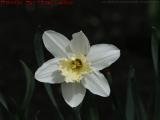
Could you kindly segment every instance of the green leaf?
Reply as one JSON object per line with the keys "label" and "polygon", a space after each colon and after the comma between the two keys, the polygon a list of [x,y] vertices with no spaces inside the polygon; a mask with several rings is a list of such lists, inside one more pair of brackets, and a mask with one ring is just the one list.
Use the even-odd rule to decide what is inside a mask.
{"label": "green leaf", "polygon": [[127,87],[128,85],[127,92],[127,98],[126,103],[127,101],[126,106],[126,120],[135,120],[135,107],[133,95],[132,86],[132,80],[134,77],[135,71],[131,66],[129,70],[128,80],[128,84]]}
{"label": "green leaf", "polygon": [[92,107],[91,106],[89,111],[90,119],[91,120],[99,120],[99,115],[97,109],[96,109]]}
{"label": "green leaf", "polygon": [[24,99],[22,105],[21,109],[24,110],[27,108],[28,108],[29,105],[34,91],[35,85],[35,81],[33,75],[31,71],[26,64],[22,61],[20,61],[24,70],[27,82],[26,80],[27,84],[26,85],[26,91]]}
{"label": "green leaf", "polygon": [[139,120],[148,120],[148,117],[145,109],[143,104],[141,100],[139,100],[139,105],[141,113],[141,115],[139,116],[141,116]]}
{"label": "green leaf", "polygon": [[3,95],[0,93],[0,104],[8,111],[9,111],[8,107]]}
{"label": "green leaf", "polygon": [[[42,33],[39,31],[37,31],[35,35],[34,40],[35,53],[38,66],[42,65],[45,61],[44,52],[43,52],[42,37]],[[52,89],[50,85],[48,84],[44,84],[44,86],[51,101],[54,107],[55,107],[58,114],[61,120],[64,120],[64,118],[61,112],[60,111],[60,110],[57,104],[53,95]]]}
{"label": "green leaf", "polygon": [[158,120],[160,119],[160,101],[159,103],[160,99],[160,93],[159,95],[160,89],[160,84],[159,69],[159,52],[160,36],[160,29],[159,29],[155,27],[153,27],[152,36],[151,45],[152,55],[153,63],[155,71],[156,78],[155,79],[155,119]]}
{"label": "green leaf", "polygon": [[[114,116],[115,117],[120,120],[125,120],[125,115],[121,99],[118,97],[117,98],[117,94],[114,92],[114,88],[110,88],[112,89],[112,95],[111,93],[110,97],[112,100],[112,109],[114,113],[113,112]],[[112,87],[112,77],[110,72],[107,72],[107,79],[108,81],[110,86]]]}
{"label": "green leaf", "polygon": [[48,84],[44,84],[46,90],[51,101],[53,105],[56,109],[58,113],[61,120],[64,120],[63,115],[62,115],[58,106],[53,95],[52,89],[50,85]]}
{"label": "green leaf", "polygon": [[115,117],[120,120],[126,120],[125,113],[124,114],[124,109],[122,108],[124,108],[120,99],[121,98],[116,97],[116,94],[112,94],[114,93],[112,92],[111,96],[110,96],[113,102],[112,107],[112,111],[113,109],[115,113]]}
{"label": "green leaf", "polygon": [[[125,120],[124,111],[121,101],[116,95],[114,92],[113,88],[110,89],[112,89],[112,94],[110,95],[110,99],[111,98],[113,102],[112,103],[112,109],[114,112],[115,116],[113,117],[116,117],[121,120]],[[108,71],[107,70],[107,74],[106,74],[108,82],[110,86],[111,87],[112,87],[112,76],[110,72]]]}
{"label": "green leaf", "polygon": [[159,51],[160,37],[160,30],[159,30],[155,27],[153,27],[152,38],[151,43],[151,47],[152,55],[153,63],[156,75],[156,77],[159,77]]}
{"label": "green leaf", "polygon": [[81,117],[80,108],[81,110],[81,103],[80,105],[72,109],[75,115],[75,119],[78,120],[82,120]]}
{"label": "green leaf", "polygon": [[99,120],[98,102],[96,98],[96,96],[89,92],[88,91],[88,95],[87,95],[85,100],[87,100],[81,104],[80,103],[82,110],[82,112],[81,110],[83,116],[82,117],[83,119],[88,120]]}
{"label": "green leaf", "polygon": [[139,91],[138,93],[137,88],[135,74],[135,68],[134,70],[133,66],[130,66],[128,82],[128,89],[130,89],[130,93],[129,92],[128,90],[128,94],[130,94],[132,95],[127,95],[132,97],[130,97],[131,101],[130,101],[132,105],[132,111],[134,111],[134,113],[132,115],[134,118],[137,117],[137,120],[147,120],[148,118],[146,111],[141,99],[140,100]]}
{"label": "green leaf", "polygon": [[34,37],[34,42],[35,54],[38,66],[42,65],[45,61],[45,60],[44,57],[45,59],[44,55],[42,41],[42,33],[39,31],[37,31]]}

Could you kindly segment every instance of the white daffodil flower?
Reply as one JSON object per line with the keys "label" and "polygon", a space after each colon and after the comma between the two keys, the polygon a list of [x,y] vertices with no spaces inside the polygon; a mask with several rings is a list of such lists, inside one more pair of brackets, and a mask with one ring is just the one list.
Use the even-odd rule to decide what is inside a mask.
{"label": "white daffodil flower", "polygon": [[104,97],[105,97],[109,96],[110,92],[110,88],[106,78],[99,71],[109,66],[117,60],[120,56],[120,50],[116,47],[114,45],[108,44],[101,44],[90,46],[88,39],[82,31],[73,34],[72,36],[72,40],[71,41],[61,34],[54,31],[49,30],[44,32],[43,37],[43,41],[46,48],[55,58],[51,59],[46,62],[40,67],[38,69],[35,73],[35,78],[39,81],[41,82],[54,84],[57,83],[61,83],[61,87],[62,95],[66,103],[72,107],[75,107],[79,105],[82,101],[85,95],[87,89],[94,94]]}

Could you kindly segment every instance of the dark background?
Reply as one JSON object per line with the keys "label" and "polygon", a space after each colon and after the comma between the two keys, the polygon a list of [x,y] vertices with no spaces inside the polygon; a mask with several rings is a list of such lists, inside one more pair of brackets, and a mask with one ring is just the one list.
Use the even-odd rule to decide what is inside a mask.
{"label": "dark background", "polygon": [[[125,105],[127,83],[129,66],[133,65],[136,71],[136,77],[137,89],[144,103],[146,108],[153,108],[147,104],[152,102],[154,73],[152,61],[150,44],[151,40],[151,19],[149,15],[150,5],[148,2],[137,1],[129,2],[113,2],[90,0],[86,1],[84,0],[80,1],[76,0],[70,5],[49,5],[47,6],[34,4],[30,6],[26,5],[1,5],[0,8],[0,91],[6,96],[12,97],[18,105],[23,100],[25,89],[25,82],[26,84],[24,73],[19,60],[23,60],[30,68],[34,73],[38,66],[35,57],[33,44],[34,36],[37,30],[43,31],[51,29],[63,34],[70,39],[72,34],[81,30],[86,34],[91,44],[106,43],[110,43],[116,45],[121,51],[121,58],[109,68],[102,71],[105,75],[107,71],[111,72],[113,79],[111,88],[111,92],[115,92],[116,96],[120,98],[122,105]],[[37,115],[39,120],[53,120],[57,118],[57,114],[50,101],[46,93],[42,83],[36,81],[36,86],[31,105],[31,118]],[[98,96],[93,96],[96,100],[96,105],[100,116],[100,120],[110,120],[114,118],[112,111],[112,102],[111,97],[106,98],[102,98]],[[58,91],[60,85],[52,85],[54,95],[60,106],[66,119],[70,120],[69,115],[72,113],[70,108],[64,102],[61,95]],[[84,104],[90,104],[87,100],[91,93],[88,92],[84,100]],[[45,49],[46,60],[52,57]],[[87,110],[83,109],[82,116],[87,114]]]}

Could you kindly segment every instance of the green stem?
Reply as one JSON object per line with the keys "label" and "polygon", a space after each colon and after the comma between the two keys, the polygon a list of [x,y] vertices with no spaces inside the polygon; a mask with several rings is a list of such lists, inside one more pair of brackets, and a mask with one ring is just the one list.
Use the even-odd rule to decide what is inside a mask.
{"label": "green stem", "polygon": [[78,108],[74,108],[74,112],[75,114],[76,120],[83,120],[81,118],[80,111],[80,107],[76,107]]}
{"label": "green stem", "polygon": [[51,92],[52,90],[51,91],[51,86],[47,84],[44,84],[46,90],[48,94],[48,95],[50,98],[52,102],[52,103],[56,109],[59,116],[61,120],[64,120],[64,118],[61,112],[60,111],[60,110],[56,102],[54,97]]}

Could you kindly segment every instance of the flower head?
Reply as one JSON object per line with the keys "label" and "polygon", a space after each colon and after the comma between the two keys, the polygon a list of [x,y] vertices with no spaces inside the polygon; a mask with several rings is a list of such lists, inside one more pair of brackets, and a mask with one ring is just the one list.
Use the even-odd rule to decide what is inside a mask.
{"label": "flower head", "polygon": [[55,58],[49,60],[43,64],[42,65],[35,73],[35,77],[38,81],[48,83],[54,84],[57,83],[61,83],[61,85],[62,95],[67,104],[71,106],[71,107],[75,107],[79,105],[82,101],[85,95],[87,89],[94,94],[99,95],[103,97],[105,97],[109,96],[110,92],[110,88],[108,84],[107,79],[99,71],[109,66],[113,63],[119,58],[120,54],[120,50],[116,47],[114,45],[108,44],[99,44],[91,46],[90,45],[88,40],[84,33],[81,31],[72,35],[72,39],[71,41],[61,34],[54,31],[49,30],[44,32],[43,37],[43,41],[46,48]]}

